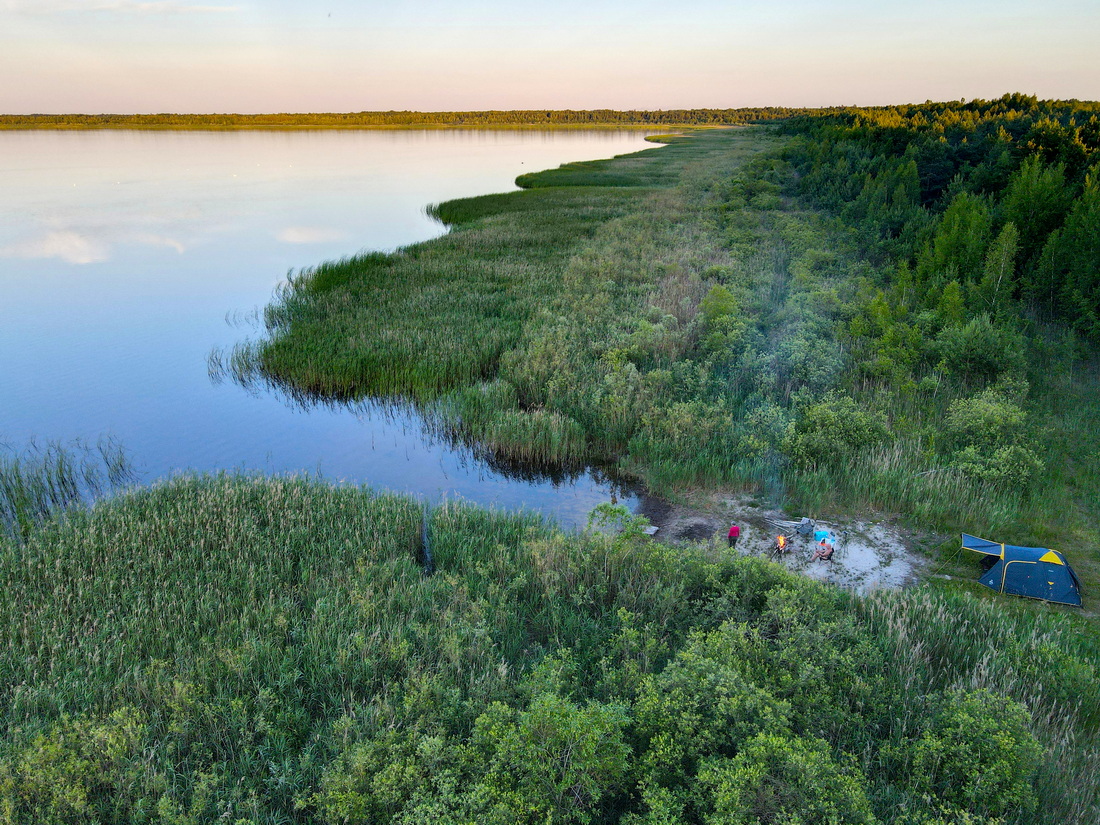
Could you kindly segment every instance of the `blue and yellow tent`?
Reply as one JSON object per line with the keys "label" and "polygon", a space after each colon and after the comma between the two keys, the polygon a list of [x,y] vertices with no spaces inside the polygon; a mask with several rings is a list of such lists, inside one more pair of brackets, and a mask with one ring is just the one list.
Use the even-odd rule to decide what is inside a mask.
{"label": "blue and yellow tent", "polygon": [[1081,606],[1080,585],[1076,575],[1061,553],[1045,548],[1015,546],[990,541],[962,533],[962,547],[998,559],[980,578],[979,582],[998,592],[1028,597],[1077,606]]}

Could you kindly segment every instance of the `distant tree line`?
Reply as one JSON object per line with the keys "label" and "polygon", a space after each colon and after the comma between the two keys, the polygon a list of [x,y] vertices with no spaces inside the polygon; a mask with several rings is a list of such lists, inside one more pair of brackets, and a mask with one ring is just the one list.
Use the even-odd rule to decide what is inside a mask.
{"label": "distant tree line", "polygon": [[101,128],[158,129],[339,128],[417,128],[468,127],[627,126],[733,125],[787,118],[803,110],[779,107],[732,109],[679,109],[652,111],[582,110],[499,110],[456,112],[426,112],[402,111],[338,113],[220,114],[56,114],[0,115],[0,129],[97,129]]}

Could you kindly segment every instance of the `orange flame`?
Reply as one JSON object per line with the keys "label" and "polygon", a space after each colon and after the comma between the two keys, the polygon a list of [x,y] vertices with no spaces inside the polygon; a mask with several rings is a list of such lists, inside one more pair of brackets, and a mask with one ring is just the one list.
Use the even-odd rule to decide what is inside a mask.
{"label": "orange flame", "polygon": [[781,550],[785,548],[786,541],[786,537],[783,535],[778,535],[777,538],[777,545]]}

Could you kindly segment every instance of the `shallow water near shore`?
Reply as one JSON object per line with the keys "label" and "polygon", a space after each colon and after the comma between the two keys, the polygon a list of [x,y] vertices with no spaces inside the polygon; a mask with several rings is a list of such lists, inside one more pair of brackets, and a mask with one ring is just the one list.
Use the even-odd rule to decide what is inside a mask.
{"label": "shallow water near shore", "polygon": [[570,526],[583,524],[589,509],[614,497],[631,505],[635,499],[595,470],[574,475],[492,466],[467,450],[429,438],[415,411],[371,404],[302,407],[268,392],[254,392],[209,378],[207,355],[256,333],[258,313],[288,271],[366,250],[391,250],[444,232],[423,210],[431,202],[513,189],[517,174],[647,148],[640,131],[311,132],[0,132],[0,284],[0,441],[17,447],[31,440],[95,440],[106,434],[125,446],[145,482],[186,471],[246,471],[317,474],[327,479],[406,492],[434,501],[460,498],[488,506],[534,509]]}

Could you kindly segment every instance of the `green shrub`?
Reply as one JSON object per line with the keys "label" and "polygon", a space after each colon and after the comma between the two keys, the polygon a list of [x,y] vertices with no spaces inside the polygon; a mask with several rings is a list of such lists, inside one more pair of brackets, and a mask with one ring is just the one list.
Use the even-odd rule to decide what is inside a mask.
{"label": "green shrub", "polygon": [[607,795],[618,791],[626,773],[630,750],[623,740],[622,732],[627,720],[625,708],[592,702],[582,706],[554,694],[542,694],[535,697],[526,711],[517,712],[495,702],[478,718],[471,741],[489,768],[481,781],[480,795],[488,799],[499,796],[512,806],[518,822],[589,822],[596,805]]}
{"label": "green shrub", "polygon": [[961,325],[948,326],[937,336],[936,345],[939,356],[949,371],[965,380],[982,381],[992,381],[1005,373],[1022,373],[1025,364],[1022,339],[1018,333],[993,323],[988,315],[982,314]]}
{"label": "green shrub", "polygon": [[744,742],[761,731],[786,729],[789,707],[752,682],[740,671],[738,658],[714,649],[701,634],[659,674],[646,678],[635,704],[636,732],[644,743],[641,769],[645,777],[656,786],[684,787],[693,780],[701,760],[714,755],[734,755]]}
{"label": "green shrub", "polygon": [[737,298],[729,288],[721,284],[714,284],[700,303],[699,309],[705,323],[709,327],[737,314],[739,308]]}
{"label": "green shrub", "polygon": [[1031,782],[1043,750],[1029,729],[1030,717],[1026,708],[1014,700],[983,690],[970,693],[955,689],[935,701],[923,731],[910,747],[909,782],[913,788],[961,810],[987,816],[999,816],[1019,810],[1033,810],[1037,801]]}
{"label": "green shrub", "polygon": [[889,433],[884,417],[879,413],[860,406],[852,397],[830,392],[821,401],[805,406],[793,429],[784,440],[783,449],[790,457],[803,467],[812,468],[822,465],[836,465],[860,451],[882,442]]}
{"label": "green shrub", "polygon": [[452,744],[439,737],[406,728],[382,731],[353,746],[333,763],[326,772],[321,790],[313,800],[326,822],[349,823],[390,822],[422,791],[430,787],[434,775],[447,766],[461,768],[461,756]]}
{"label": "green shrub", "polygon": [[787,379],[788,385],[792,391],[803,387],[815,392],[821,392],[833,386],[844,366],[844,362],[840,349],[836,343],[815,333],[805,331],[788,338],[781,343],[778,349],[778,364],[781,375]]}
{"label": "green shrub", "polygon": [[[955,448],[951,458],[951,465],[967,476],[980,480],[1019,489],[1025,488],[1034,475],[1042,469],[1043,463],[1032,449],[1021,445],[1027,415],[1017,403],[1006,395],[1006,386],[1000,386],[987,389],[972,397],[953,401],[944,420],[944,432],[946,443]],[[1023,388],[1017,388],[1015,394],[1020,397],[1026,390],[1026,383]]]}
{"label": "green shrub", "polygon": [[141,713],[131,708],[122,708],[103,721],[64,718],[26,744],[13,759],[0,761],[0,822],[9,825],[19,822],[68,823],[114,820],[115,815],[125,815],[129,806],[126,793],[131,783],[141,775],[140,752],[146,721]]}
{"label": "green shrub", "polygon": [[785,439],[792,431],[793,426],[789,412],[773,402],[765,401],[750,412],[743,421],[743,435],[741,441],[741,448],[749,457],[758,458],[777,452]]}
{"label": "green shrub", "polygon": [[1030,483],[1032,478],[1044,468],[1044,462],[1030,449],[1017,445],[1007,445],[984,451],[975,446],[970,445],[952,454],[951,464],[955,469],[972,478],[1015,489],[1025,489]]}
{"label": "green shrub", "polygon": [[945,421],[944,433],[955,445],[972,445],[988,447],[1013,441],[1022,429],[1026,416],[1022,409],[995,389],[988,389],[972,397],[954,401],[949,407]]}
{"label": "green shrub", "polygon": [[750,741],[735,758],[710,761],[699,775],[701,787],[712,796],[713,814],[706,819],[708,825],[755,825],[760,822],[775,825],[871,825],[876,822],[865,788],[865,779],[845,760],[838,763],[831,755],[828,745],[820,739],[762,733]]}
{"label": "green shrub", "polygon": [[744,345],[749,331],[749,322],[752,316],[741,304],[735,294],[724,284],[715,284],[701,300],[699,306],[699,314],[703,322],[703,334],[702,347],[704,352],[711,353],[723,358],[734,358]]}
{"label": "green shrub", "polygon": [[644,785],[641,789],[641,799],[642,813],[627,813],[621,821],[623,825],[684,825],[683,815],[686,804],[683,794],[677,794],[664,787]]}

